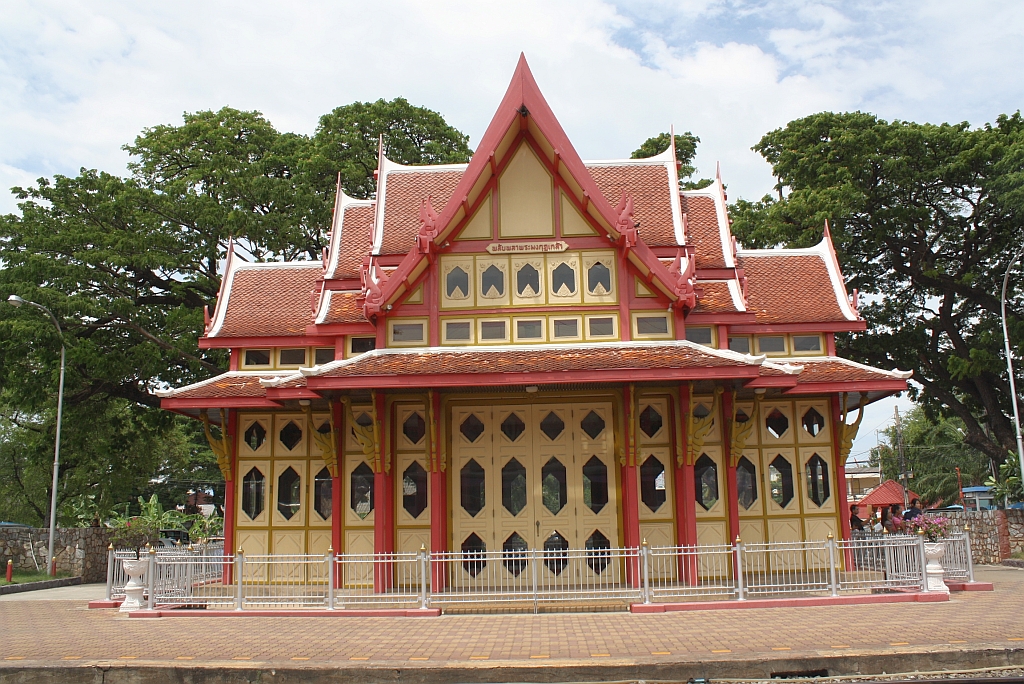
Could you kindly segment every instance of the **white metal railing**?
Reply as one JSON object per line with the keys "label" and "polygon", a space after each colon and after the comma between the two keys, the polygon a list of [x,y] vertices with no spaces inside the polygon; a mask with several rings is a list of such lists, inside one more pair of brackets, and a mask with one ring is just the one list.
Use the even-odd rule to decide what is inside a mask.
{"label": "white metal railing", "polygon": [[942,540],[945,544],[946,550],[942,562],[944,573],[944,579],[958,581],[974,581],[974,572],[969,533],[966,529]]}
{"label": "white metal railing", "polygon": [[[143,578],[149,606],[197,607],[240,610],[263,608],[350,609],[364,607],[440,607],[469,604],[520,604],[538,609],[545,604],[655,602],[824,595],[886,591],[927,590],[923,540],[920,536],[896,534],[810,541],[664,547],[476,551],[319,555],[224,555],[220,547],[161,549],[149,554],[149,566]],[[967,533],[946,539],[946,579],[970,579],[974,576]],[[134,557],[134,552],[110,552],[107,596],[123,596],[123,560]]]}
{"label": "white metal railing", "polygon": [[[174,558],[184,559],[185,558],[196,559],[196,563],[201,569],[195,569],[194,581],[203,582],[213,579],[215,571],[218,578],[220,572],[215,570],[212,564],[203,560],[223,556],[223,542],[183,546],[179,545],[171,547],[156,547],[157,557],[161,559]],[[133,549],[108,549],[106,600],[115,600],[124,598],[124,586],[129,580],[121,561],[128,559],[135,559],[137,552]],[[148,575],[143,575],[144,585],[149,586]]]}

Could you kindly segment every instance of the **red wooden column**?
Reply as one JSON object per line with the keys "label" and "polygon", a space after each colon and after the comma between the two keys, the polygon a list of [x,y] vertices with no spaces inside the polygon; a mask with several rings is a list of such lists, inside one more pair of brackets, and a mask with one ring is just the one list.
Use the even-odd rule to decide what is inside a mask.
{"label": "red wooden column", "polygon": [[729,537],[731,543],[739,534],[739,514],[736,463],[732,457],[731,450],[731,433],[734,420],[734,397],[732,392],[727,391],[722,394],[722,429],[723,455],[726,465],[726,493],[728,509]]}
{"label": "red wooden column", "polygon": [[[374,481],[374,554],[392,554],[394,550],[394,480],[392,472],[393,465],[389,445],[390,441],[388,437],[391,425],[385,410],[385,395],[381,392],[373,392],[375,415],[375,447],[379,456]],[[393,584],[392,564],[389,559],[384,558],[374,562],[374,584],[376,593],[389,590]]]}
{"label": "red wooden column", "polygon": [[[237,415],[237,410],[227,409],[227,425],[221,425],[222,434],[227,435],[230,441],[230,478],[225,479],[224,528],[224,556],[233,555],[236,550],[234,546],[236,521],[235,520],[235,507],[237,471],[237,446],[240,439]],[[233,563],[225,563],[223,570],[226,584],[232,582]]]}
{"label": "red wooden column", "polygon": [[[690,387],[688,383],[681,383],[679,390],[679,409],[677,413],[680,435],[678,442],[681,452],[677,456],[677,466],[675,471],[676,513],[677,544],[681,546],[694,546],[697,542],[696,529],[694,464],[690,455],[689,434],[688,430],[691,404]],[[684,581],[689,584],[695,583],[697,576],[696,557],[691,555],[684,558],[680,569]]]}
{"label": "red wooden column", "polygon": [[851,533],[845,473],[845,460],[841,452],[841,444],[840,431],[843,427],[843,417],[840,402],[840,396],[834,393],[831,397],[832,433],[834,460],[835,481],[833,485],[835,489],[837,505],[839,509],[840,523],[843,539],[850,539]]}
{"label": "red wooden column", "polygon": [[[638,474],[636,465],[634,403],[634,389],[631,383],[623,388],[623,405],[624,427],[623,437],[625,462],[621,467],[622,504],[623,508],[623,546],[627,548],[637,548],[641,545],[639,522],[638,493]],[[627,564],[627,580],[633,587],[639,587],[641,580],[638,559]]]}
{"label": "red wooden column", "polygon": [[[335,472],[332,476],[332,528],[331,545],[336,553],[343,553],[342,524],[344,516],[344,505],[342,495],[343,489],[344,457],[344,449],[346,430],[346,426],[344,406],[340,401],[334,400],[330,406],[335,432],[335,445],[336,463]],[[342,579],[336,575],[336,582]]]}
{"label": "red wooden column", "polygon": [[[428,393],[428,419],[430,478],[431,538],[429,552],[434,553],[442,553],[449,550],[448,537],[448,507],[446,465],[443,461],[441,445],[441,424],[443,420],[440,396],[437,391],[431,389]],[[446,586],[446,564],[442,562],[432,563],[431,576],[432,591],[436,592],[443,591]]]}

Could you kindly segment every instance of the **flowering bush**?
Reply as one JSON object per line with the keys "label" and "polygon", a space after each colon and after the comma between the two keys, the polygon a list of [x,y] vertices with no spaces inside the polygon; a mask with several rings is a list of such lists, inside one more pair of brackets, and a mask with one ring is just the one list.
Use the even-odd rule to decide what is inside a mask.
{"label": "flowering bush", "polygon": [[160,529],[150,521],[140,517],[125,518],[115,519],[112,524],[114,531],[111,537],[111,542],[115,548],[125,548],[134,550],[138,560],[141,550],[148,544],[154,544],[159,540]]}
{"label": "flowering bush", "polygon": [[928,542],[937,542],[949,537],[952,533],[955,527],[954,522],[948,518],[940,516],[928,515],[921,515],[914,522],[921,531]]}

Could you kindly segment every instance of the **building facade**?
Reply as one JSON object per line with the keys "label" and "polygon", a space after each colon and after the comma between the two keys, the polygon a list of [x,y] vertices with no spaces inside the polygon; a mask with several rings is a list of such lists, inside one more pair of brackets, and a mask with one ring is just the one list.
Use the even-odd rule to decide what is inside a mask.
{"label": "building facade", "polygon": [[636,547],[644,540],[658,546],[814,539],[848,534],[844,465],[864,404],[905,389],[908,374],[867,367],[835,356],[834,333],[866,329],[844,284],[827,229],[821,243],[802,250],[744,250],[732,237],[721,178],[705,189],[680,191],[674,146],[654,158],[587,162],[581,161],[522,60],[469,165],[401,166],[380,155],[375,199],[359,200],[338,191],[330,242],[321,262],[251,263],[230,252],[219,298],[200,345],[230,349],[231,370],[212,379],[163,393],[163,407],[204,421],[227,483],[226,544],[250,554],[356,553]]}

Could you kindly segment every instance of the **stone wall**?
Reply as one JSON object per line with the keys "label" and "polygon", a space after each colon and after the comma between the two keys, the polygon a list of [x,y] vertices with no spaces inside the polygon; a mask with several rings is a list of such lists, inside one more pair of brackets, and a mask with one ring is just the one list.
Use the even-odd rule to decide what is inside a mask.
{"label": "stone wall", "polygon": [[[111,531],[106,528],[57,528],[54,549],[58,572],[82,577],[84,583],[106,581],[107,548]],[[0,565],[5,569],[9,558],[17,570],[45,572],[49,533],[49,529],[29,528],[0,528]]]}
{"label": "stone wall", "polygon": [[1024,552],[1024,510],[997,510],[989,511],[944,512],[943,516],[951,518],[962,529],[965,524],[970,526],[972,554],[974,563],[989,564],[998,563],[1016,553]]}

